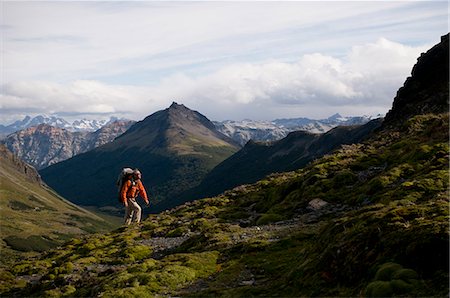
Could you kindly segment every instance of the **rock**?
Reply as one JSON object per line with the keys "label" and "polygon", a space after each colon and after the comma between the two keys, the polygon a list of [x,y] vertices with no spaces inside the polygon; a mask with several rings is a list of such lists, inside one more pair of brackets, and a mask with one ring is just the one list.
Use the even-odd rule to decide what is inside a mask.
{"label": "rock", "polygon": [[441,37],[441,42],[420,56],[416,64],[413,68],[410,78],[405,81],[404,86],[399,89],[393,103],[392,109],[387,114],[384,121],[383,126],[389,126],[402,123],[407,119],[413,116],[430,113],[448,113],[449,109],[449,33]]}
{"label": "rock", "polygon": [[8,149],[20,158],[35,167],[39,170],[48,166],[70,158],[78,154],[85,152],[112,141],[127,130],[133,122],[129,121],[118,121],[107,125],[100,129],[94,132],[81,131],[79,132],[74,132],[61,128],[51,126],[47,124],[42,124],[18,131],[9,135],[2,141]]}
{"label": "rock", "polygon": [[306,208],[314,210],[319,210],[328,205],[328,202],[325,201],[320,199],[313,199],[308,203],[308,207]]}
{"label": "rock", "polygon": [[249,280],[245,280],[240,282],[240,285],[246,286],[250,286],[255,284],[255,280],[253,279]]}

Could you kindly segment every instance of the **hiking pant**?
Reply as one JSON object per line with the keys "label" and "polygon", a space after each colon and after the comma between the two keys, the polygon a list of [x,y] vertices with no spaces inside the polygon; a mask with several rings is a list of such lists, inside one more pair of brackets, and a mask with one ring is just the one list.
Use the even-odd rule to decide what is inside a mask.
{"label": "hiking pant", "polygon": [[127,199],[128,205],[126,208],[125,216],[124,220],[126,225],[129,225],[132,221],[138,223],[140,223],[142,210],[138,203],[137,203],[135,198],[129,198]]}

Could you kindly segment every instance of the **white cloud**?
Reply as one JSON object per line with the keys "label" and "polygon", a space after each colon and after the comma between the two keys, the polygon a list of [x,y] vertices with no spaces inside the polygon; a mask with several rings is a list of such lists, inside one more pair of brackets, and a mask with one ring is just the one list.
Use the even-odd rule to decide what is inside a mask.
{"label": "white cloud", "polygon": [[[141,118],[159,109],[167,107],[173,99],[218,120],[262,117],[269,119],[280,117],[284,112],[292,116],[313,116],[320,117],[342,109],[358,111],[355,107],[360,107],[360,113],[386,112],[390,108],[395,93],[409,74],[417,57],[430,46],[410,47],[382,38],[375,42],[352,47],[344,57],[338,58],[318,53],[303,55],[298,61],[291,63],[275,61],[254,64],[248,63],[227,66],[209,75],[193,78],[181,73],[167,77],[156,86],[146,87],[109,85],[95,81],[75,81],[69,84],[60,84],[40,81],[5,84],[4,95],[0,102],[3,111],[16,111],[25,110],[29,107],[38,107],[46,113],[112,114],[137,119]],[[303,110],[306,106],[310,111],[308,115]]]}
{"label": "white cloud", "polygon": [[[378,38],[381,31],[385,37],[408,39],[415,38],[417,34],[429,33],[430,27],[446,26],[447,18],[438,17],[442,10],[438,5],[415,4],[398,2],[342,2],[338,3],[308,2],[144,2],[59,2],[55,1],[47,2],[6,1],[3,5],[2,25],[8,28],[2,31],[4,82],[27,80],[50,80],[58,82],[66,82],[82,79],[101,79],[112,76],[120,76],[123,81],[125,76],[139,71],[156,72],[160,70],[180,69],[194,65],[200,67],[213,62],[218,63],[218,67],[243,61],[263,61],[267,59],[292,59],[297,55],[332,48],[341,50],[348,47],[348,42],[359,43]],[[409,27],[415,23],[422,27],[419,31]],[[422,19],[426,16],[429,25],[425,26]],[[439,20],[439,25],[429,20]],[[406,25],[411,30],[403,30]]]}
{"label": "white cloud", "polygon": [[[238,64],[226,67],[208,76],[193,79],[180,75],[167,78],[158,90],[161,97],[168,97],[182,98],[193,106],[205,109],[209,103],[215,102],[213,106],[206,108],[211,115],[220,118],[237,116],[234,110],[254,115],[258,112],[267,118],[276,117],[274,112],[267,111],[268,106],[272,109],[288,105],[294,110],[307,106],[317,115],[347,106],[362,106],[369,114],[373,106],[386,112],[391,105],[396,92],[410,73],[412,68],[421,52],[425,51],[429,46],[410,47],[381,38],[376,42],[353,47],[346,56],[340,59],[319,53],[304,55],[296,62],[290,63],[276,61],[257,64]],[[223,111],[229,111],[227,116],[223,115]]]}
{"label": "white cloud", "polygon": [[148,88],[131,86],[126,86],[108,85],[95,81],[87,81],[79,80],[66,85],[57,83],[41,81],[33,81],[10,83],[2,86],[3,92],[0,99],[1,117],[7,118],[10,114],[37,114],[44,113],[48,114],[83,115],[90,115],[97,118],[109,118],[110,115],[125,116],[132,118],[137,118],[143,116],[142,111],[147,109],[147,105],[152,103],[148,96]]}
{"label": "white cloud", "polygon": [[36,113],[93,114],[98,117],[108,114],[138,119],[167,106],[176,99],[214,119],[261,118],[306,116],[321,117],[334,112],[365,113],[374,110],[384,112],[390,107],[393,96],[409,73],[419,53],[425,49],[416,45],[436,43],[447,28],[447,2],[370,1],[324,2],[299,1],[287,2],[173,2],[141,1],[129,2],[101,1],[95,2],[51,1],[45,2],[7,1],[2,3],[1,34],[1,62],[0,123],[16,120],[19,115]]}

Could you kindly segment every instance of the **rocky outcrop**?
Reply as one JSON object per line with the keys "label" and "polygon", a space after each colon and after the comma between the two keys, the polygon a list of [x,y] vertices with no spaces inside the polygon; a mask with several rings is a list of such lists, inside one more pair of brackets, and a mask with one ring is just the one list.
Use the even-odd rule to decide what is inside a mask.
{"label": "rocky outcrop", "polygon": [[33,182],[38,182],[36,183],[42,184],[43,183],[39,174],[36,169],[32,166],[23,161],[6,148],[7,147],[1,144],[0,145],[0,160],[4,163],[6,163],[17,170],[20,173],[24,174],[27,179]]}
{"label": "rocky outcrop", "polygon": [[118,121],[107,125],[100,129],[94,132],[72,132],[68,130],[44,124],[28,128],[9,135],[3,141],[7,148],[14,153],[20,158],[29,163],[38,169],[44,168],[48,166],[70,158],[75,155],[86,152],[102,145],[110,142],[123,133],[129,128],[132,123],[131,121]]}
{"label": "rocky outcrop", "polygon": [[387,114],[385,118],[384,125],[394,125],[402,122],[412,116],[417,115],[431,113],[444,113],[449,111],[449,34],[441,37],[441,42],[419,57],[417,62],[412,71],[412,75],[405,81],[404,86],[399,89],[393,103],[393,107]]}

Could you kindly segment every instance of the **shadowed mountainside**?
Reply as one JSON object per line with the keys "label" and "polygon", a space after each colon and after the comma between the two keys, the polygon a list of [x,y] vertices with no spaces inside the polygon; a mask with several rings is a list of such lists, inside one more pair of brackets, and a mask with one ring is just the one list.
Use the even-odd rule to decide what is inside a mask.
{"label": "shadowed mountainside", "polygon": [[381,125],[382,119],[377,119],[361,126],[343,126],[335,128],[328,132],[323,134],[314,134],[302,131],[292,132],[285,138],[276,142],[270,143],[259,143],[250,141],[239,151],[215,167],[212,171],[208,173],[199,186],[187,191],[178,198],[156,207],[173,207],[184,201],[189,201],[203,197],[212,196],[216,195],[226,190],[242,184],[253,183],[271,173],[289,171],[300,168],[313,160],[331,152],[339,147],[343,144],[350,144],[357,143],[366,138],[376,129]]}
{"label": "shadowed mountainside", "polygon": [[76,204],[100,206],[109,206],[117,204],[117,191],[114,184],[122,167],[137,167],[143,172],[143,181],[152,196],[152,203],[165,200],[167,197],[174,196],[189,188],[198,184],[207,172],[220,162],[238,150],[238,145],[230,139],[217,131],[212,123],[204,116],[181,105],[173,103],[169,108],[155,113],[136,123],[125,133],[110,143],[90,151],[44,169],[40,172],[44,180],[58,192]]}
{"label": "shadowed mountainside", "polygon": [[[97,235],[73,240],[61,248],[36,258],[22,261],[2,270],[1,294],[5,296],[93,296],[116,297],[156,296],[213,297],[253,297],[257,296],[310,297],[314,296],[341,297],[442,297],[448,295],[449,283],[449,194],[449,113],[440,113],[440,103],[431,101],[417,114],[410,114],[393,125],[389,122],[369,138],[358,144],[348,145],[296,171],[274,174],[254,184],[241,186],[215,197],[194,201],[157,215],[152,215],[141,224],[117,230],[105,235]],[[433,93],[448,93],[448,84],[437,90],[429,89],[424,99],[434,98]],[[448,39],[443,39],[447,52],[442,52],[439,61],[448,58]],[[424,59],[418,61],[425,70],[434,67]],[[395,101],[393,111],[401,113]]]}

